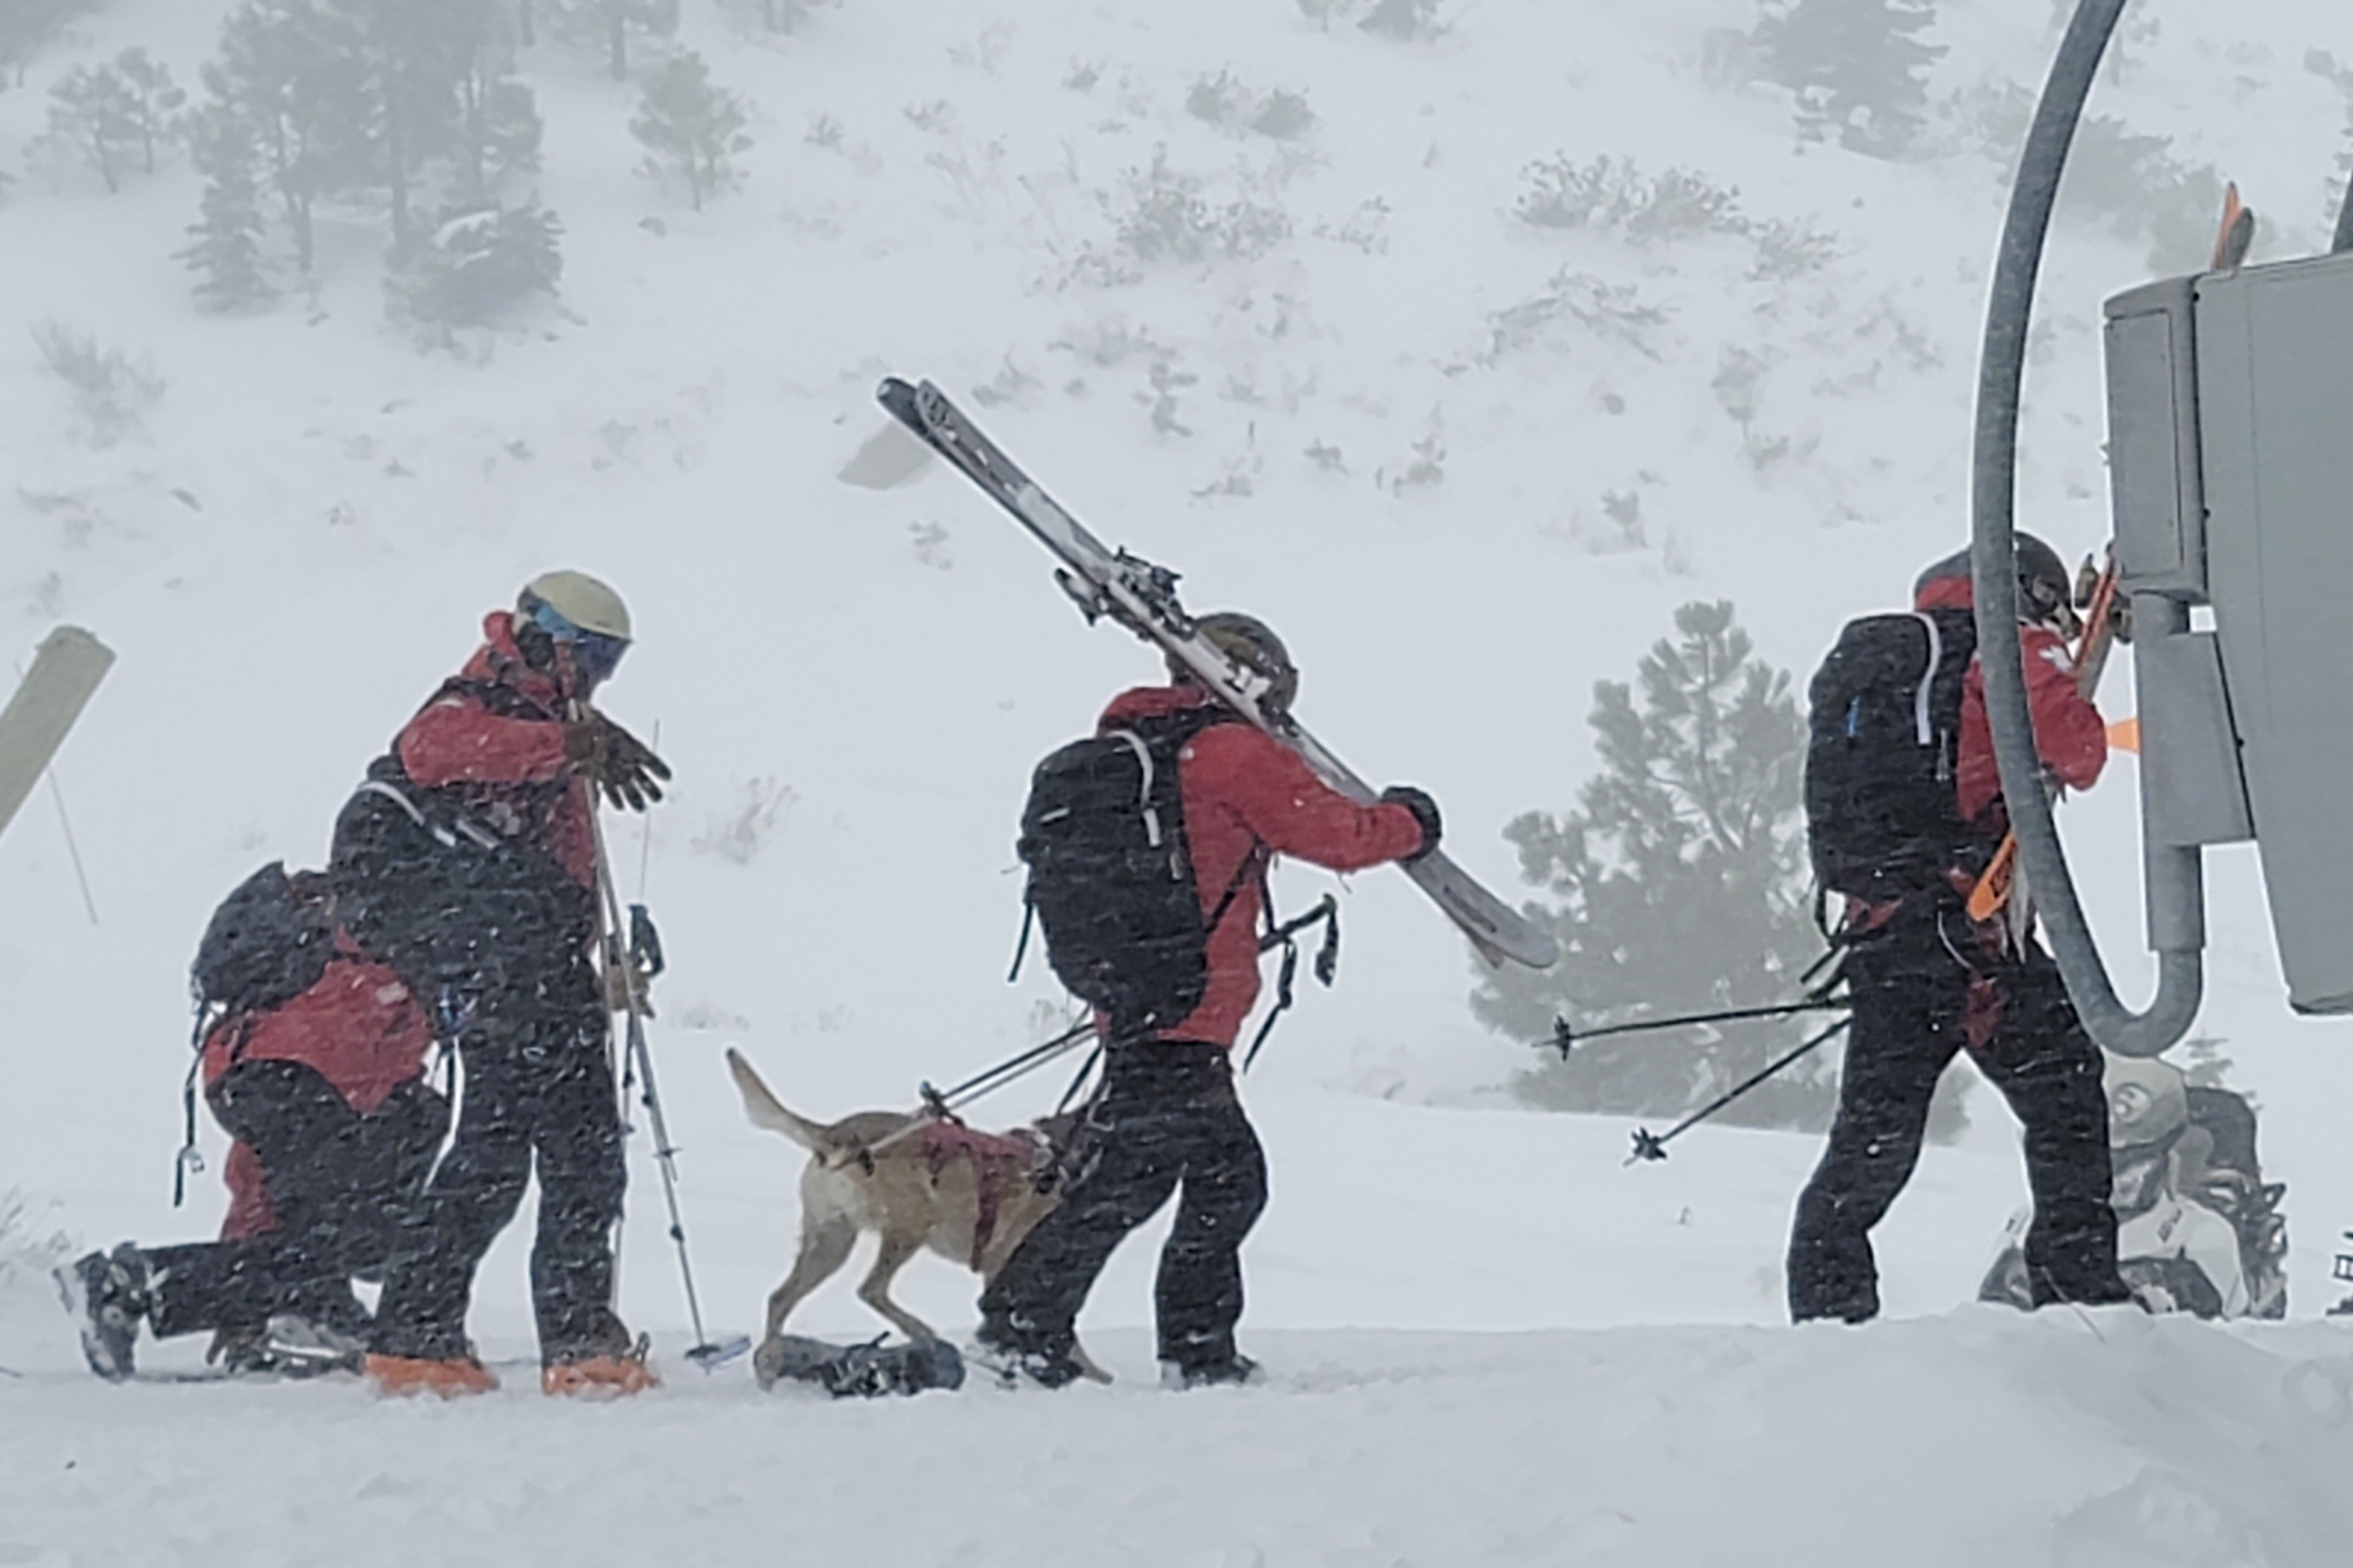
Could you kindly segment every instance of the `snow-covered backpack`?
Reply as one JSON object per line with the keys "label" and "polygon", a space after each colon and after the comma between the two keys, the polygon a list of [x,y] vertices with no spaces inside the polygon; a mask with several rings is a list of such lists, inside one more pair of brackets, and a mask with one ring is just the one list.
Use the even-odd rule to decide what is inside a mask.
{"label": "snow-covered backpack", "polygon": [[1882,902],[1932,885],[1953,868],[1972,866],[1987,847],[1959,816],[1955,778],[1963,681],[1977,644],[1973,617],[1967,610],[1937,610],[1863,616],[1849,623],[1810,684],[1810,731],[1805,766],[1804,796],[1811,864],[1822,889]]}
{"label": "snow-covered backpack", "polygon": [[322,978],[334,949],[334,920],[322,877],[316,873],[288,874],[281,861],[271,861],[250,875],[218,905],[206,930],[191,969],[191,985],[200,1016],[240,1016],[269,1011],[308,991]]}
{"label": "snow-covered backpack", "polygon": [[1018,852],[1029,869],[1025,921],[1033,917],[1043,932],[1052,970],[1073,994],[1105,1014],[1113,1037],[1130,1037],[1176,1025],[1198,1008],[1208,984],[1207,940],[1240,888],[1229,889],[1215,911],[1205,920],[1187,846],[1178,774],[1178,753],[1200,730],[1233,717],[1219,708],[1200,707],[1124,724],[1060,747],[1037,765],[1023,816]]}

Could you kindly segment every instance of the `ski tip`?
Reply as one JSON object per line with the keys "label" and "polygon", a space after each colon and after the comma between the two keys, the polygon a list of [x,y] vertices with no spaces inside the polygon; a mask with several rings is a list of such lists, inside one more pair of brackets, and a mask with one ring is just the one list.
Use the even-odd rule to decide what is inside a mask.
{"label": "ski tip", "polygon": [[699,1343],[683,1352],[687,1359],[708,1373],[747,1353],[751,1348],[751,1339],[745,1335],[737,1335],[722,1342]]}
{"label": "ski tip", "polygon": [[896,418],[911,426],[918,425],[915,408],[918,388],[913,384],[897,376],[887,376],[877,385],[876,401]]}

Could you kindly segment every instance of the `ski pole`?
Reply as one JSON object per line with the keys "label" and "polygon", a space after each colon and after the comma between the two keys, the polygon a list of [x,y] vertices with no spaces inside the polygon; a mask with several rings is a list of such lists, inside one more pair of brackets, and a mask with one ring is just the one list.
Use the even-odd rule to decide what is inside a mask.
{"label": "ski pole", "polygon": [[1092,1019],[944,1091],[925,1081],[918,1087],[924,1111],[912,1114],[905,1125],[864,1147],[866,1155],[876,1154],[914,1134],[926,1126],[925,1112],[934,1120],[954,1120],[957,1109],[1035,1070],[1069,1051],[1095,1028]]}
{"label": "ski pole", "polygon": [[1850,1026],[1852,1017],[1838,1020],[1698,1110],[1694,1111],[1663,1134],[1652,1134],[1646,1129],[1638,1129],[1632,1135],[1634,1148],[1623,1164],[1630,1165],[1639,1161],[1659,1161],[1666,1159],[1665,1144],[1802,1058]]}
{"label": "ski pole", "polygon": [[641,1101],[647,1109],[654,1138],[656,1157],[695,1342],[685,1355],[708,1372],[749,1349],[748,1337],[722,1345],[712,1343],[704,1331],[677,1190],[674,1149],[668,1133],[643,1025],[645,1010],[644,979],[623,948],[619,903],[614,884],[594,783],[580,780],[591,827],[596,875],[605,916],[607,966],[619,966],[624,977],[628,1051],[641,1081]]}
{"label": "ski pole", "polygon": [[927,1103],[935,1101],[944,1107],[965,1103],[1008,1083],[1060,1055],[1095,1029],[1091,1018],[1051,1038],[944,1090],[935,1089],[926,1082],[921,1089]]}
{"label": "ski pole", "polygon": [[1556,1016],[1552,1041],[1566,1060],[1575,1044],[1614,1036],[1713,1023],[1788,1016],[1804,1012],[1844,1009],[1849,1004],[1841,998],[1812,996],[1796,1003],[1675,1016],[1613,1025],[1576,1032],[1566,1017]]}

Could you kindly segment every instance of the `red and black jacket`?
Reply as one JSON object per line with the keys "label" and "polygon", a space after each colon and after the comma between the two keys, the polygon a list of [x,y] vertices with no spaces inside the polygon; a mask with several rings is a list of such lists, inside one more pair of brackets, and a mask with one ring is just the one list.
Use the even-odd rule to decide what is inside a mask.
{"label": "red and black jacket", "polygon": [[[2099,779],[2107,757],[2105,727],[2094,705],[2079,690],[2076,667],[2066,642],[2058,633],[2039,626],[2021,626],[2020,632],[2029,703],[2038,754],[2052,776],[2068,788],[2087,789]],[[1964,679],[1955,770],[1957,805],[1962,821],[1996,842],[2008,831],[2009,820],[1992,746],[1980,661],[1973,658]],[[1923,584],[1915,596],[1916,610],[1968,609],[1974,605],[1970,579],[1960,575]]]}
{"label": "red and black jacket", "polygon": [[573,696],[556,677],[531,668],[516,644],[512,614],[501,610],[484,617],[484,642],[459,676],[445,684],[403,728],[390,752],[403,783],[434,793],[464,816],[506,838],[549,855],[583,888],[594,886],[594,830],[583,792],[565,769],[565,722]]}
{"label": "red and black jacket", "polygon": [[[1246,721],[1210,724],[1178,752],[1179,786],[1187,841],[1205,922],[1217,916],[1207,943],[1208,982],[1202,1000],[1190,1016],[1157,1037],[1231,1047],[1261,989],[1258,931],[1264,908],[1263,871],[1276,855],[1291,855],[1334,871],[1353,871],[1410,857],[1423,847],[1423,829],[1410,809],[1393,804],[1360,805],[1322,783],[1298,755]],[[1198,687],[1137,688],[1115,699],[1104,711],[1098,729],[1107,731],[1217,701]]]}

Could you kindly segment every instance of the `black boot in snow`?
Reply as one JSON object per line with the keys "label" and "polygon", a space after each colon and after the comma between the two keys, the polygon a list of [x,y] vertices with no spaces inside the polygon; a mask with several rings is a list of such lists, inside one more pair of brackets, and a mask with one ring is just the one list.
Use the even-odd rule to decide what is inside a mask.
{"label": "black boot in snow", "polygon": [[1163,1386],[1175,1390],[1187,1390],[1211,1386],[1249,1384],[1262,1381],[1259,1363],[1237,1352],[1220,1358],[1203,1362],[1183,1363],[1165,1360],[1160,1365]]}
{"label": "black boot in snow", "polygon": [[109,1381],[127,1381],[135,1372],[133,1350],[141,1321],[149,1308],[147,1268],[136,1247],[125,1242],[111,1255],[94,1252],[52,1271],[67,1310],[75,1321],[86,1360],[95,1374]]}

